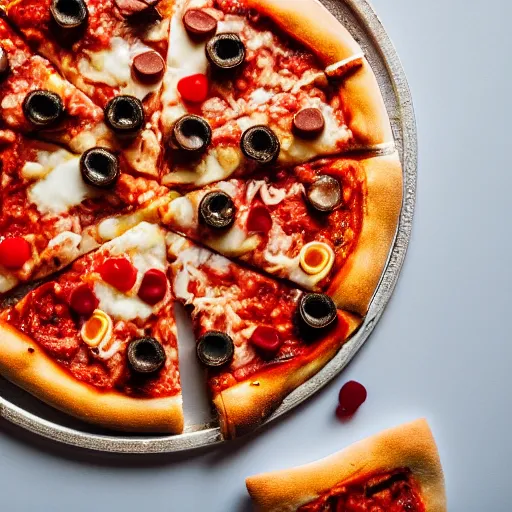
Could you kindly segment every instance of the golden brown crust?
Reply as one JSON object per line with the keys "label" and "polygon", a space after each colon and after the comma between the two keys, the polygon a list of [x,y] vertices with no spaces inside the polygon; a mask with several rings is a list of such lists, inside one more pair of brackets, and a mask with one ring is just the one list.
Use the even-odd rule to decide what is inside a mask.
{"label": "golden brown crust", "polygon": [[403,191],[403,182],[401,165],[397,152],[392,155],[363,159],[360,162],[366,174],[366,182],[367,192],[362,230],[359,236],[355,249],[331,283],[328,293],[340,308],[351,311],[363,316],[365,315],[378,284],[387,261],[395,237],[401,211]]}
{"label": "golden brown crust", "polygon": [[316,0],[246,0],[248,6],[258,10],[269,17],[285,32],[294,39],[300,42],[316,54],[326,68],[334,67],[348,60],[355,59],[352,64],[341,66],[345,73],[335,80],[340,80],[339,93],[342,101],[346,124],[353,133],[355,147],[368,148],[393,143],[393,136],[387,111],[376,78],[359,45],[340,22],[321,4]]}
{"label": "golden brown crust", "polygon": [[436,445],[427,422],[422,419],[383,432],[354,444],[343,450],[329,457],[311,464],[287,470],[250,477],[246,481],[248,490],[256,505],[256,509],[262,512],[290,512],[328,492],[338,484],[376,473],[401,468],[409,468],[419,485],[426,512],[446,512],[446,502],[443,473]]}
{"label": "golden brown crust", "polygon": [[349,33],[329,11],[319,2],[315,0],[246,0],[246,4],[269,17],[285,32],[315,53],[326,67],[362,53],[362,49]]}
{"label": "golden brown crust", "polygon": [[345,337],[336,329],[325,339],[305,358],[299,357],[286,363],[281,364],[259,373],[244,381],[215,395],[213,400],[218,412],[222,433],[227,438],[235,438],[252,430],[264,421],[281,403],[285,397],[319,371],[331,360],[341,347],[346,339],[360,326],[361,319],[350,314],[340,311],[338,315],[348,323],[349,329]]}
{"label": "golden brown crust", "polygon": [[339,89],[339,92],[343,107],[345,122],[350,129],[356,146],[368,149],[393,143],[394,139],[388,115],[377,80],[367,60],[363,58],[362,65],[354,69],[342,79]]}
{"label": "golden brown crust", "polygon": [[144,399],[133,398],[114,392],[102,392],[73,378],[44,353],[38,345],[25,335],[6,323],[0,322],[0,374],[50,405],[84,421],[108,428],[119,430],[137,432],[182,433],[184,424],[181,394],[166,398]]}

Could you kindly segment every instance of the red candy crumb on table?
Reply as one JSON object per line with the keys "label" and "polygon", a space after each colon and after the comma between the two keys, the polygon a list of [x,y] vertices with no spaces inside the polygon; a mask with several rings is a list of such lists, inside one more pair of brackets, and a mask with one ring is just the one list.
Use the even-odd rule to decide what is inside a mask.
{"label": "red candy crumb on table", "polygon": [[336,411],[336,415],[341,419],[346,419],[354,415],[361,405],[366,401],[367,395],[367,390],[363,385],[355,381],[348,381],[341,389],[339,395],[339,404]]}
{"label": "red candy crumb on table", "polygon": [[0,265],[1,265],[10,270],[20,270],[26,262],[31,258],[31,245],[22,237],[13,237],[11,238],[6,238],[0,242]]}
{"label": "red candy crumb on table", "polygon": [[207,99],[209,87],[208,78],[202,74],[198,74],[182,78],[178,83],[177,88],[182,98],[186,101],[193,103],[201,103]]}
{"label": "red candy crumb on table", "polygon": [[137,270],[128,259],[121,257],[119,258],[111,258],[106,260],[99,269],[99,272],[103,280],[120,291],[122,292],[126,292],[132,289],[137,279]]}
{"label": "red candy crumb on table", "polygon": [[148,304],[153,306],[162,300],[165,296],[167,292],[167,277],[163,271],[156,269],[150,269],[145,274],[141,283],[138,293],[139,298]]}

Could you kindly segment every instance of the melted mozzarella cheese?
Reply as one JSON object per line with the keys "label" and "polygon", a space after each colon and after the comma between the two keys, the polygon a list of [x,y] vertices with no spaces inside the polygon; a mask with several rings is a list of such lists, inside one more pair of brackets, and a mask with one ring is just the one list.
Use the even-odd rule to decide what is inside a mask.
{"label": "melted mozzarella cheese", "polygon": [[78,67],[81,74],[87,79],[93,82],[103,83],[112,87],[119,87],[122,94],[127,94],[135,96],[141,100],[151,92],[158,89],[162,83],[148,85],[140,83],[132,78],[131,67],[134,57],[139,54],[151,51],[151,48],[138,41],[131,45],[124,39],[120,37],[113,37],[110,42],[110,49],[97,52],[88,52],[88,58],[82,58],[79,62]]}
{"label": "melted mozzarella cheese", "polygon": [[274,96],[274,93],[263,88],[258,88],[251,93],[250,98],[251,103],[256,106],[265,104],[271,100]]}
{"label": "melted mozzarella cheese", "polygon": [[238,257],[251,252],[257,248],[260,242],[260,236],[255,235],[248,237],[245,231],[235,225],[225,233],[220,234],[205,241],[207,245],[220,253],[232,257]]}
{"label": "melted mozzarella cheese", "polygon": [[79,204],[85,199],[96,195],[97,191],[84,183],[81,175],[79,162],[80,158],[72,155],[65,150],[59,150],[51,154],[42,150],[38,155],[38,162],[46,169],[51,169],[44,178],[32,185],[28,190],[28,199],[35,204],[41,213],[60,214]]}
{"label": "melted mozzarella cheese", "polygon": [[18,283],[18,279],[12,274],[6,272],[5,274],[1,273],[0,274],[0,293],[4,293],[14,288]]}
{"label": "melted mozzarella cheese", "polygon": [[94,291],[99,300],[99,308],[114,318],[125,320],[132,320],[136,318],[145,320],[153,313],[154,308],[137,297],[135,290],[138,290],[145,272],[150,269],[166,270],[166,251],[165,238],[161,229],[156,225],[143,222],[117,238],[104,245],[103,249],[113,256],[124,256],[129,258],[138,271],[136,284],[130,292],[126,294],[119,291],[106,283],[99,281],[94,284]]}
{"label": "melted mozzarella cheese", "polygon": [[333,108],[319,101],[315,101],[309,106],[318,108],[322,111],[325,122],[325,126],[324,130],[320,136],[313,140],[307,140],[296,137],[291,134],[285,137],[281,138],[281,151],[279,157],[279,161],[290,163],[302,163],[318,156],[336,153],[339,149],[340,142],[348,141],[351,134],[347,127],[339,124],[334,115]]}
{"label": "melted mozzarella cheese", "polygon": [[183,229],[188,229],[197,226],[196,211],[192,202],[186,197],[180,197],[172,201],[169,207],[169,216],[174,226]]}
{"label": "melted mozzarella cheese", "polygon": [[218,23],[217,32],[218,34],[225,33],[234,33],[239,34],[243,32],[246,25],[245,20],[241,17],[237,16],[227,15],[224,20]]}

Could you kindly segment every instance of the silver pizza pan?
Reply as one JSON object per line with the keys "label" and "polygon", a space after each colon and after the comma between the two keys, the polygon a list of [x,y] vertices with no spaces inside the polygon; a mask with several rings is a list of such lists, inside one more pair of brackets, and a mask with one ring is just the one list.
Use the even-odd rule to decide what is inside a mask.
{"label": "silver pizza pan", "polygon": [[[347,365],[368,338],[382,314],[398,280],[410,238],[415,202],[417,174],[417,137],[415,120],[411,97],[404,72],[395,50],[378,17],[367,0],[321,0],[348,29],[363,48],[377,77],[388,111],[404,171],[404,201],[397,235],[384,272],[367,316],[361,328],[326,367],[285,399],[281,406],[266,422],[270,423],[290,411],[323,387]],[[184,434],[173,436],[137,436],[100,431],[53,410],[0,377],[0,417],[18,427],[52,440],[92,450],[123,453],[156,453],[177,452],[205,447],[221,443],[223,439],[202,386],[197,385],[203,377],[193,355],[195,343],[182,311],[178,311],[179,345],[183,379],[183,389],[186,426]]]}

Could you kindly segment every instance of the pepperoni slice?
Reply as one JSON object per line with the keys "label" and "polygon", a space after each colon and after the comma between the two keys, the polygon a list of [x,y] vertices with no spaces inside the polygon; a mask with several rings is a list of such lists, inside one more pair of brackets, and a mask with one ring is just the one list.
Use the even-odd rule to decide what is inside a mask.
{"label": "pepperoni slice", "polygon": [[141,283],[138,293],[139,298],[148,304],[153,306],[162,300],[165,296],[167,292],[167,277],[163,271],[156,269],[150,269],[145,274]]}
{"label": "pepperoni slice", "polygon": [[293,126],[297,135],[303,138],[314,138],[321,134],[325,126],[325,121],[322,112],[317,108],[305,108],[296,114],[293,121]]}
{"label": "pepperoni slice", "polygon": [[132,64],[132,69],[135,76],[140,82],[147,84],[156,84],[162,79],[165,71],[165,63],[160,54],[153,50],[151,50],[140,54],[134,57]]}
{"label": "pepperoni slice", "polygon": [[213,34],[217,28],[217,20],[206,12],[199,9],[189,9],[185,14],[183,18],[183,22],[187,31],[190,35],[202,38]]}
{"label": "pepperoni slice", "polygon": [[208,78],[203,74],[196,74],[181,79],[178,83],[177,88],[182,98],[186,101],[193,103],[200,103],[206,100],[208,94],[209,86]]}
{"label": "pepperoni slice", "polygon": [[22,237],[13,237],[11,238],[6,238],[0,242],[0,264],[10,270],[20,270],[26,262],[31,258],[31,245]]}
{"label": "pepperoni slice", "polygon": [[90,317],[97,308],[99,304],[99,301],[90,287],[83,283],[73,290],[71,294],[69,304],[72,310],[84,317]]}
{"label": "pepperoni slice", "polygon": [[256,205],[250,210],[247,221],[247,228],[249,232],[261,233],[265,235],[271,230],[273,223],[269,210],[263,205],[259,204]]}
{"label": "pepperoni slice", "polygon": [[282,344],[282,340],[278,331],[272,327],[268,326],[258,326],[253,333],[250,340],[253,346],[262,351],[266,355],[272,355],[277,352]]}
{"label": "pepperoni slice", "polygon": [[137,270],[128,259],[121,257],[117,258],[109,258],[103,263],[99,269],[99,272],[103,280],[120,291],[122,292],[126,292],[132,289],[137,279]]}

